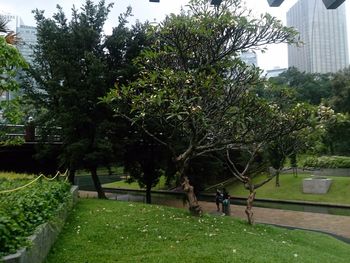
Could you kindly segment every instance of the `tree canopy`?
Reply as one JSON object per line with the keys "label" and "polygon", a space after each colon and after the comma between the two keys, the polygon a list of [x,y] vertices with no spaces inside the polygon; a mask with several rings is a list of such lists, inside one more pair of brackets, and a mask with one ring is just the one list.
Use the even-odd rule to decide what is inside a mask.
{"label": "tree canopy", "polygon": [[[217,8],[213,8],[206,0],[191,0],[186,10],[177,15],[173,14],[166,17],[151,33],[155,35],[152,47],[144,51],[136,62],[141,70],[136,80],[130,83],[117,85],[107,99],[114,107],[117,114],[124,117],[142,129],[157,142],[167,147],[172,154],[180,175],[185,178],[190,161],[200,156],[232,146],[239,146],[259,140],[261,122],[272,122],[270,106],[251,92],[253,86],[263,83],[258,69],[247,65],[239,59],[239,53],[254,49],[264,49],[266,44],[279,43],[297,43],[297,33],[293,29],[285,27],[279,21],[268,14],[263,15],[257,19],[252,17],[250,12],[237,0],[226,0]],[[129,111],[117,106],[126,101],[130,106]],[[182,138],[180,146],[177,138]],[[265,132],[263,136],[272,136]],[[191,189],[185,185],[184,188]]]}

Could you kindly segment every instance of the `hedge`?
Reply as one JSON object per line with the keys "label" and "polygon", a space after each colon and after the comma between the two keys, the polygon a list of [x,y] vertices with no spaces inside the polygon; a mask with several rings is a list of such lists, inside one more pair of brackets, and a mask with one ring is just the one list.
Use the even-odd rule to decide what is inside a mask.
{"label": "hedge", "polygon": [[303,167],[327,168],[350,168],[350,157],[346,156],[323,156],[319,157],[307,157],[303,162]]}
{"label": "hedge", "polygon": [[[27,245],[27,237],[33,234],[34,231],[37,226],[49,220],[55,213],[59,205],[67,200],[69,194],[70,184],[60,181],[53,181],[39,180],[29,186],[17,191],[8,193],[0,193],[0,257],[16,252],[18,249]],[[34,179],[19,179],[9,180],[5,178],[0,178],[0,191],[9,189],[13,189],[26,184]]]}

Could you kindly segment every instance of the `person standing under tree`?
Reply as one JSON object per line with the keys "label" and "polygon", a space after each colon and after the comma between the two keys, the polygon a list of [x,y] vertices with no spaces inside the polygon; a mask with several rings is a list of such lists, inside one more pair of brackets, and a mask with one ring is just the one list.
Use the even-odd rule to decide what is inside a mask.
{"label": "person standing under tree", "polygon": [[215,200],[217,208],[218,213],[220,210],[220,203],[222,203],[223,197],[221,192],[218,188],[216,191],[216,193]]}
{"label": "person standing under tree", "polygon": [[229,216],[230,214],[230,196],[228,192],[227,192],[225,188],[223,188],[223,196],[222,207],[222,211],[225,215]]}

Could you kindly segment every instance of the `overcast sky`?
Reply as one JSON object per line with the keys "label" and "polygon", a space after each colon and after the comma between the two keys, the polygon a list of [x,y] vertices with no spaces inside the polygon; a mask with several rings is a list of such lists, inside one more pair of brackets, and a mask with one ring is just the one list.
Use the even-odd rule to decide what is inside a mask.
{"label": "overcast sky", "polygon": [[[160,0],[160,3],[152,3],[147,0],[122,0],[110,1],[106,0],[106,3],[114,2],[115,3],[105,27],[106,33],[110,33],[113,26],[117,24],[119,14],[125,11],[127,6],[131,6],[133,10],[134,18],[143,21],[147,20],[151,21],[155,20],[159,22],[166,14],[179,12],[180,8],[188,3],[188,0]],[[35,22],[31,10],[37,8],[45,11],[46,17],[51,17],[56,10],[56,4],[62,6],[67,16],[70,17],[70,12],[73,5],[80,7],[85,0],[35,0],[25,1],[27,0],[0,0],[0,12],[7,12],[21,17],[26,25],[30,25],[35,26]],[[287,46],[283,44],[270,46],[268,52],[264,54],[258,54],[258,65],[264,69],[271,69],[275,67],[287,67]],[[277,8],[268,7],[267,0],[245,0],[247,6],[253,10],[257,14],[263,13],[267,12],[277,17],[285,23],[286,19],[286,12],[298,0],[285,0],[283,4]],[[347,16],[350,15],[350,0],[344,2],[346,6]],[[348,31],[350,31],[350,20],[348,17]],[[93,0],[96,4],[98,0]]]}

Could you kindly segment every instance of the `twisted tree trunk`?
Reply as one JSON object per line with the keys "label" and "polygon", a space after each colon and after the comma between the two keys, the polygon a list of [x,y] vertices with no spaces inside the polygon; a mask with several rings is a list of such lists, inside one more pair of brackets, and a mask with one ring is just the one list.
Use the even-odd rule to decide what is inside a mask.
{"label": "twisted tree trunk", "polygon": [[186,175],[191,157],[193,154],[193,147],[192,145],[188,147],[188,148],[184,153],[175,158],[175,162],[180,176],[182,181],[182,188],[184,191],[186,195],[187,200],[189,204],[189,209],[192,215],[200,216],[202,214],[202,210],[199,204],[198,203],[196,196],[194,192],[194,188],[190,183],[188,178]]}
{"label": "twisted tree trunk", "polygon": [[187,197],[187,198],[189,205],[189,209],[192,215],[200,216],[202,214],[202,210],[199,204],[198,203],[196,196],[194,192],[194,187],[191,185],[190,184],[188,178],[185,176],[183,179],[182,187]]}
{"label": "twisted tree trunk", "polygon": [[247,214],[248,223],[251,225],[255,224],[254,223],[254,214],[252,210],[253,204],[255,198],[256,192],[252,186],[250,189],[250,193],[247,199],[247,205],[245,210],[246,216]]}
{"label": "twisted tree trunk", "polygon": [[254,224],[254,214],[252,210],[255,197],[256,193],[255,188],[255,186],[252,181],[251,178],[247,177],[244,177],[245,187],[245,188],[249,190],[249,195],[247,199],[247,205],[245,211],[248,221],[249,224],[252,225]]}

